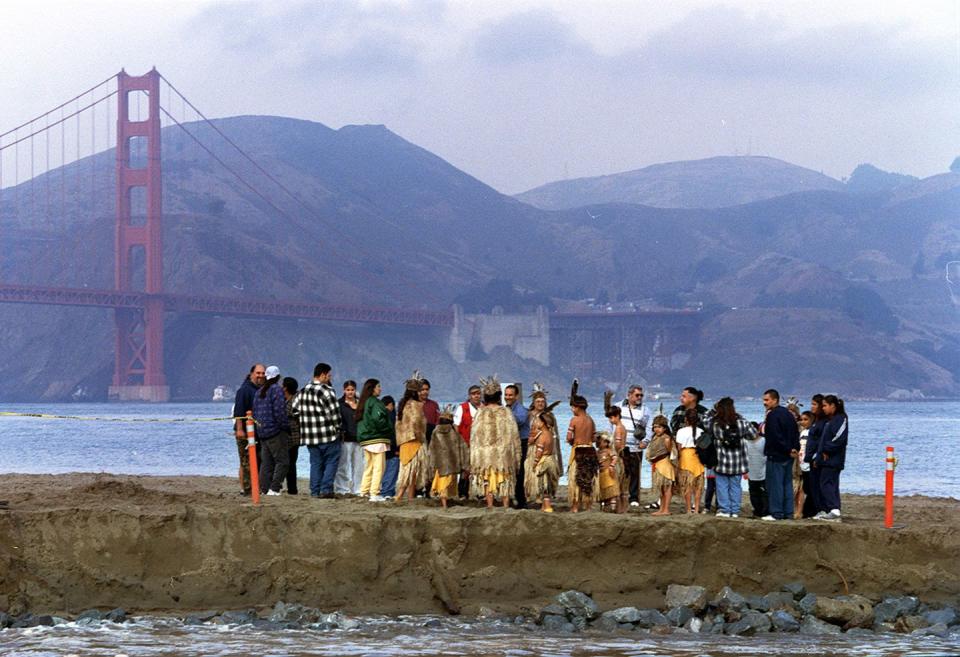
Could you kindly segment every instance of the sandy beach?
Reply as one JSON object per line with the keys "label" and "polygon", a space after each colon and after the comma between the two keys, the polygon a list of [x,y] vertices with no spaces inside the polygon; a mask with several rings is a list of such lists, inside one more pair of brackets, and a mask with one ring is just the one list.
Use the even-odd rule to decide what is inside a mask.
{"label": "sandy beach", "polygon": [[883,499],[878,496],[845,496],[844,522],[728,520],[705,515],[659,518],[636,510],[624,516],[595,512],[576,514],[495,509],[489,512],[473,504],[441,510],[437,502],[418,500],[411,504],[373,503],[356,499],[314,500],[308,496],[265,498],[259,508],[237,495],[235,479],[208,477],[161,477],[73,474],[0,476],[0,500],[9,500],[9,509],[0,511],[0,610],[73,613],[92,607],[123,607],[130,611],[160,613],[207,609],[264,608],[279,600],[356,613],[478,613],[482,607],[509,614],[533,610],[565,588],[589,592],[605,609],[622,605],[659,606],[669,583],[698,584],[715,591],[726,584],[741,592],[763,594],[797,579],[818,595],[857,593],[871,598],[910,593],[930,602],[955,601],[960,592],[960,500],[913,496],[896,499],[896,530],[883,528]]}

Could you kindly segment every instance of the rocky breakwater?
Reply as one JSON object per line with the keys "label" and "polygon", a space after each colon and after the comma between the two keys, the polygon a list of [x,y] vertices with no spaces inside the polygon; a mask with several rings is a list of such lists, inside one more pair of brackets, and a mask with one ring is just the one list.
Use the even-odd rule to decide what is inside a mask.
{"label": "rocky breakwater", "polygon": [[929,605],[912,596],[887,597],[877,601],[858,594],[827,597],[808,592],[803,582],[792,582],[764,595],[742,595],[726,585],[711,597],[703,586],[671,584],[667,589],[663,605],[657,608],[620,607],[604,611],[588,593],[572,590],[562,592],[539,610],[535,622],[547,630],[563,632],[597,631],[606,632],[638,632],[652,634],[716,634],[746,636],[764,633],[797,633],[805,635],[825,635],[872,636],[878,633],[890,632],[945,638],[950,635],[960,636],[960,616],[957,605]]}

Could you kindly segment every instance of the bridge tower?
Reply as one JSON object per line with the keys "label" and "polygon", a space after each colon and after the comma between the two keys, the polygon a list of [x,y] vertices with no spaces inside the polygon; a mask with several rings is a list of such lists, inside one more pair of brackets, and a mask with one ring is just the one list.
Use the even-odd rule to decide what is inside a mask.
{"label": "bridge tower", "polygon": [[[146,293],[144,309],[115,309],[116,336],[114,377],[108,394],[111,400],[163,402],[170,400],[163,365],[163,336],[164,302],[160,296],[163,292],[162,231],[161,123],[160,118],[160,76],[155,68],[143,76],[131,76],[122,70],[118,75],[118,105],[116,157],[115,289],[122,291],[141,291]],[[139,111],[145,95],[146,117],[140,118]],[[131,116],[133,106],[138,110]],[[138,157],[145,152],[146,158]]]}

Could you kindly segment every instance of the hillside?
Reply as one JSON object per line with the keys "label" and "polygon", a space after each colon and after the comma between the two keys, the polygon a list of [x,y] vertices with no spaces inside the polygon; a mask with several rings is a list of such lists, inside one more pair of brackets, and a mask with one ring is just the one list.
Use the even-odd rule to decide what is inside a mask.
{"label": "hillside", "polygon": [[819,190],[842,190],[844,184],[820,173],[769,157],[749,156],[723,156],[699,160],[657,164],[636,170],[601,176],[553,182],[516,195],[517,199],[543,209],[558,210],[605,203],[629,203],[665,208],[716,208],[737,205],[802,191]]}
{"label": "hillside", "polygon": [[[335,131],[316,123],[273,117],[235,117],[217,123],[284,187],[262,175],[223,144],[216,154],[254,183],[256,194],[170,129],[164,133],[165,286],[175,293],[439,308],[498,277],[529,293],[563,302],[604,294],[610,299],[664,305],[701,304],[706,319],[699,352],[681,370],[647,373],[649,380],[675,386],[701,381],[734,394],[757,394],[757,386],[779,381],[801,392],[829,385],[850,395],[885,396],[901,389],[938,397],[960,395],[960,342],[956,330],[958,313],[941,278],[945,261],[960,259],[960,174],[947,174],[871,194],[852,194],[842,187],[799,191],[723,208],[658,208],[630,203],[612,203],[548,212],[506,196],[380,126],[348,126]],[[335,361],[339,378],[375,376],[394,383],[421,366],[443,396],[456,397],[478,374],[493,373],[562,386],[567,374],[521,360],[504,349],[459,366],[447,355],[445,334],[436,331],[170,315],[167,324],[166,366],[174,398],[205,399],[216,384],[238,382],[251,361],[264,359],[302,376],[319,358]],[[59,208],[27,202],[30,183],[0,193],[0,209],[11,248],[0,254],[0,280],[23,284],[110,287],[113,262],[112,151],[35,180],[34,189],[65,181]],[[112,370],[112,320],[109,311],[0,305],[0,400],[64,399],[79,386],[102,397]],[[785,174],[808,171],[766,158],[747,158],[752,181],[741,195],[782,188]],[[742,179],[734,175],[714,186],[733,189]],[[665,165],[664,188],[672,184],[675,165]],[[769,339],[777,345],[774,353],[756,347]],[[102,191],[91,205],[90,186]]]}

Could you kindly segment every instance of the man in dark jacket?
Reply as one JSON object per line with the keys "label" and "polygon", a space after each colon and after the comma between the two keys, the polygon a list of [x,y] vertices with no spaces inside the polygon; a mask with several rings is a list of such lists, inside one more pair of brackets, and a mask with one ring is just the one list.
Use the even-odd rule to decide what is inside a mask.
{"label": "man in dark jacket", "polygon": [[769,515],[764,516],[763,520],[776,520],[793,519],[793,500],[792,473],[793,463],[799,452],[799,429],[796,419],[788,410],[780,405],[780,396],[778,390],[770,389],[763,394],[763,404],[767,411],[764,427],[765,444],[764,453],[767,458],[766,471],[766,484],[769,501]]}
{"label": "man in dark jacket", "polygon": [[[243,418],[247,412],[253,410],[253,403],[255,394],[265,380],[265,365],[257,363],[250,368],[250,372],[236,393],[232,416],[236,418]],[[239,472],[239,478],[241,485],[241,494],[247,496],[251,494],[250,468],[245,423],[243,419],[236,419],[235,424],[235,435],[240,463]]]}

